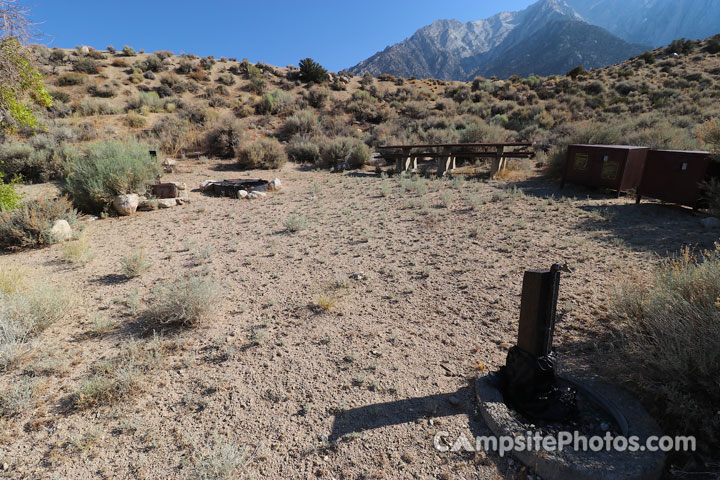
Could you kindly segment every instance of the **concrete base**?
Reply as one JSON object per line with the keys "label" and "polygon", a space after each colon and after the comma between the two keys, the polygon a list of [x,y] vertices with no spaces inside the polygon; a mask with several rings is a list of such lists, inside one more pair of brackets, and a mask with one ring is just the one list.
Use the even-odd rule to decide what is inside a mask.
{"label": "concrete base", "polygon": [[[652,480],[660,478],[663,468],[665,457],[664,453],[643,451],[633,452],[602,451],[598,452],[573,450],[572,445],[560,451],[515,451],[511,454],[524,464],[531,468],[545,480]],[[569,379],[570,383],[580,384],[579,395],[596,395],[600,400],[601,406],[616,419],[626,437],[637,436],[641,445],[645,445],[645,440],[650,436],[662,436],[661,431],[655,422],[638,402],[627,393],[615,386],[606,384],[593,379],[583,378],[581,382],[575,379]],[[476,393],[483,418],[495,436],[526,437],[528,429],[526,425],[518,421],[503,400],[502,392],[496,387],[496,378],[494,374],[481,376],[476,382]]]}

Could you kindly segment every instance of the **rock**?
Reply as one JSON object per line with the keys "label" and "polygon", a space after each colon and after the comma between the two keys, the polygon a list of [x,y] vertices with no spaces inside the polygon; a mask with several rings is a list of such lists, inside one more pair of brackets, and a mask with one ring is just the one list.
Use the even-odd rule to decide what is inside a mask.
{"label": "rock", "polygon": [[259,192],[253,191],[254,192],[250,192],[247,197],[250,200],[261,199],[265,197],[266,197],[267,194],[263,192]]}
{"label": "rock", "polygon": [[239,200],[240,199],[244,199],[249,196],[249,193],[245,190],[239,190],[237,194]]}
{"label": "rock", "polygon": [[705,228],[712,229],[720,227],[720,219],[719,219],[715,217],[707,217],[709,218],[705,218],[700,221]]}
{"label": "rock", "polygon": [[205,191],[211,188],[213,183],[217,182],[214,180],[207,180],[200,183],[200,190],[203,191]]}
{"label": "rock", "polygon": [[88,55],[90,52],[90,48],[87,46],[82,46],[80,49],[81,53],[84,55]]}
{"label": "rock", "polygon": [[177,190],[187,190],[187,186],[186,183],[182,182],[172,182],[175,186]]}
{"label": "rock", "polygon": [[149,71],[144,74],[144,78],[151,80],[154,80],[156,77],[154,73],[150,71]]}
{"label": "rock", "polygon": [[176,199],[177,205],[183,205],[189,203],[191,203],[191,201],[189,197],[185,196],[186,197],[179,197]]}
{"label": "rock", "polygon": [[364,272],[360,271],[361,272],[355,272],[350,275],[350,279],[358,281],[364,280],[365,278]]}
{"label": "rock", "polygon": [[140,202],[138,206],[138,211],[153,211],[158,209],[159,208],[158,201],[153,199],[149,200],[145,200]]}
{"label": "rock", "polygon": [[165,173],[173,173],[177,164],[177,161],[173,159],[165,158],[162,163]]}
{"label": "rock", "polygon": [[268,190],[274,191],[275,190],[279,190],[282,188],[282,184],[280,180],[281,179],[275,178],[275,179],[268,183]]}
{"label": "rock", "polygon": [[173,60],[170,58],[168,57],[162,60],[163,65],[171,65],[173,64]]}
{"label": "rock", "polygon": [[173,207],[177,205],[177,199],[173,198],[169,199],[158,199],[157,202],[158,206],[160,209],[164,209]]}
{"label": "rock", "polygon": [[125,195],[120,195],[116,196],[113,200],[113,207],[118,214],[122,216],[126,216],[131,215],[136,212],[140,202],[140,197],[136,194],[127,194]]}
{"label": "rock", "polygon": [[70,240],[72,237],[72,230],[69,224],[66,220],[61,219],[56,221],[52,227],[51,232],[57,241],[62,242]]}

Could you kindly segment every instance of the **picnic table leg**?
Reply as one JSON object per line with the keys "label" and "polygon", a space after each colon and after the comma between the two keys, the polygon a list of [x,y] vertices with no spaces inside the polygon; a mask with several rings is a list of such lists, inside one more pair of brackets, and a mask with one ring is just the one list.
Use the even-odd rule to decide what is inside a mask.
{"label": "picnic table leg", "polygon": [[410,149],[404,149],[402,152],[402,156],[396,160],[396,169],[398,174],[399,174],[408,170],[412,159],[410,156]]}
{"label": "picnic table leg", "polygon": [[504,147],[498,146],[496,151],[496,155],[492,163],[491,173],[490,175],[493,179],[502,168],[504,163],[504,159],[503,155],[504,151]]}
{"label": "picnic table leg", "polygon": [[412,160],[412,168],[413,170],[417,170],[418,166],[418,158],[416,155]]}

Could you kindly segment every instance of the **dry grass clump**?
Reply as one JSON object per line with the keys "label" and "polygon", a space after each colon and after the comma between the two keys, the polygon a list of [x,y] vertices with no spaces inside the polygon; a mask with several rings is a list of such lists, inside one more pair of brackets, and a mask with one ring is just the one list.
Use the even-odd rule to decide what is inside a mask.
{"label": "dry grass clump", "polygon": [[12,292],[0,292],[0,369],[5,369],[10,364],[17,354],[27,349],[29,341],[36,335],[52,324],[65,318],[73,306],[74,300],[69,290],[62,287],[41,284],[29,289],[19,288]]}
{"label": "dry grass clump", "polygon": [[284,222],[284,225],[287,231],[293,233],[303,230],[307,229],[308,224],[307,220],[304,216],[300,215],[289,215]]}
{"label": "dry grass clump", "polygon": [[82,236],[76,240],[66,243],[62,247],[62,251],[61,255],[63,260],[69,263],[81,265],[88,263],[95,258],[95,254],[91,249],[89,243],[85,237]]}
{"label": "dry grass clump", "polygon": [[134,278],[140,276],[151,268],[152,268],[153,264],[148,258],[144,250],[139,249],[131,252],[122,258],[121,261],[123,275],[129,278]]}
{"label": "dry grass clump", "polygon": [[718,372],[720,368],[720,244],[716,244],[716,250],[695,254],[686,248],[679,256],[664,260],[648,284],[636,278],[622,287],[613,306],[613,318],[620,322],[619,353],[615,366],[630,386],[642,394],[668,434],[694,434],[698,436],[698,446],[708,448],[720,442],[720,418],[717,414],[717,408],[720,403],[720,389],[718,385]]}
{"label": "dry grass clump", "polygon": [[153,299],[149,302],[151,306],[144,316],[149,329],[175,326],[194,327],[207,318],[210,313],[215,309],[218,299],[217,287],[214,282],[205,277],[194,276],[186,278],[180,278],[158,289],[154,293]]}

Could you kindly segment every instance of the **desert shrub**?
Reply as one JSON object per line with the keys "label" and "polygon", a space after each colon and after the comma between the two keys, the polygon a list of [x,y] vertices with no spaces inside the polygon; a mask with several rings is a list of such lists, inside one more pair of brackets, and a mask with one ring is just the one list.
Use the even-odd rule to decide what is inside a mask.
{"label": "desert shrub", "polygon": [[210,110],[200,103],[196,102],[189,102],[182,105],[182,108],[179,113],[182,118],[187,120],[195,125],[204,126],[209,119],[211,114]]}
{"label": "desert shrub", "polygon": [[152,128],[152,132],[157,141],[162,152],[169,155],[176,155],[183,151],[193,143],[192,136],[192,126],[188,120],[173,115],[164,117],[157,121]]}
{"label": "desert shrub", "polygon": [[178,326],[191,327],[196,326],[207,317],[214,309],[218,300],[217,288],[211,280],[205,277],[191,277],[187,278],[180,278],[156,290],[153,295],[150,309],[145,313],[144,318],[149,328],[178,327]]}
{"label": "desert shrub", "polygon": [[55,199],[31,201],[22,204],[13,210],[0,213],[0,250],[13,250],[29,248],[35,248],[56,243],[57,241],[51,231],[54,223],[58,220],[64,219],[71,223],[75,221],[76,215],[69,200],[65,197]]}
{"label": "desert shrub", "polygon": [[139,114],[135,112],[131,111],[125,118],[125,122],[129,127],[134,128],[143,128],[147,122],[146,118]]}
{"label": "desert shrub", "polygon": [[237,121],[231,118],[224,118],[216,124],[211,126],[207,132],[205,138],[205,149],[207,154],[227,158],[235,156],[235,149],[241,144],[243,136],[243,132],[241,124]]}
{"label": "desert shrub", "polygon": [[291,115],[285,122],[282,128],[283,135],[288,138],[294,135],[310,135],[319,130],[320,126],[318,118],[312,111],[302,110]]}
{"label": "desert shrub", "polygon": [[640,55],[639,58],[645,62],[647,64],[654,64],[656,60],[655,56],[652,52],[648,51]]}
{"label": "desert shrub", "polygon": [[122,50],[122,54],[127,57],[136,56],[137,54],[133,48],[129,46],[125,45]]}
{"label": "desert shrub", "polygon": [[164,68],[162,61],[157,55],[150,54],[143,60],[135,63],[135,67],[140,69],[143,72],[154,72],[156,73],[162,71]]}
{"label": "desert shrub", "polygon": [[423,119],[427,117],[430,112],[428,103],[423,101],[407,101],[403,106],[403,114],[408,117],[414,119]]}
{"label": "desert shrub", "polygon": [[674,53],[681,54],[686,54],[692,52],[695,44],[691,40],[687,40],[684,38],[674,40],[666,47],[665,52],[670,54]]}
{"label": "desert shrub", "polygon": [[707,52],[713,54],[720,53],[720,35],[715,35],[707,40],[707,44],[706,44],[705,48]]}
{"label": "desert shrub", "polygon": [[61,257],[63,261],[73,264],[81,265],[89,262],[95,258],[95,254],[92,250],[86,237],[82,236],[80,238],[66,243],[62,245]]}
{"label": "desert shrub", "polygon": [[59,86],[71,86],[80,85],[84,83],[87,77],[84,75],[69,73],[63,75],[58,78],[57,82]]}
{"label": "desert shrub", "polygon": [[206,71],[200,68],[196,68],[194,71],[189,74],[190,78],[197,82],[206,82],[210,80],[210,79]]}
{"label": "desert shrub", "polygon": [[579,76],[586,75],[587,73],[583,66],[577,66],[570,70],[566,75],[574,80],[575,79]]}
{"label": "desert shrub", "polygon": [[358,168],[366,164],[370,158],[370,151],[366,144],[356,138],[350,137],[337,137],[339,138],[330,139],[323,141],[320,146],[320,155],[319,166],[326,168]]}
{"label": "desert shrub", "polygon": [[74,63],[73,69],[78,72],[89,74],[95,74],[99,73],[100,69],[99,63],[95,60],[89,57],[83,57]]}
{"label": "desert shrub", "polygon": [[708,209],[711,215],[720,218],[720,180],[713,178],[702,184],[703,196],[707,203]]}
{"label": "desert shrub", "polygon": [[264,96],[262,100],[257,106],[256,108],[260,114],[281,114],[287,112],[291,107],[293,100],[293,95],[277,88]]}
{"label": "desert shrub", "polygon": [[238,163],[241,167],[251,169],[276,169],[281,167],[286,163],[287,159],[286,153],[280,144],[276,139],[268,138],[263,138],[255,142],[242,144],[237,150]]}
{"label": "desert shrub", "polygon": [[106,98],[111,98],[117,95],[117,89],[112,85],[91,85],[88,89],[88,93],[93,96],[97,97]]}
{"label": "desert shrub", "polygon": [[19,176],[26,181],[34,182],[39,181],[44,182],[57,177],[61,174],[65,163],[76,154],[75,149],[63,141],[61,137],[56,137],[49,134],[43,134],[32,137],[29,143],[8,142],[0,145],[0,171],[7,179]]}
{"label": "desert shrub", "polygon": [[175,54],[171,51],[165,50],[160,50],[153,53],[161,60],[163,60],[173,57],[174,55]]}
{"label": "desert shrub", "polygon": [[686,249],[678,256],[663,260],[648,283],[636,278],[630,280],[626,288],[620,288],[612,308],[612,317],[620,326],[618,346],[620,354],[614,364],[628,385],[643,395],[648,405],[669,435],[698,435],[698,445],[705,449],[720,442],[720,417],[715,413],[720,402],[720,391],[717,384],[717,373],[720,366],[720,244],[714,250],[695,254]]}
{"label": "desert shrub", "polygon": [[65,103],[69,103],[72,99],[70,94],[66,92],[59,90],[54,91],[50,92],[52,97],[54,101],[58,101],[58,100]]}
{"label": "desert shrub", "polygon": [[228,86],[234,85],[236,83],[235,79],[232,74],[228,73],[223,73],[219,75],[218,76],[217,81],[223,85]]}
{"label": "desert shrub", "polygon": [[19,206],[22,198],[22,195],[15,190],[15,186],[19,181],[19,177],[11,178],[8,184],[4,182],[4,176],[2,172],[0,172],[0,212],[13,210]]}
{"label": "desert shrub", "polygon": [[328,78],[328,73],[321,65],[310,58],[305,58],[299,62],[299,78],[302,82],[307,83],[311,82],[320,83],[326,81]]}
{"label": "desert shrub", "polygon": [[323,108],[330,96],[330,91],[326,88],[318,86],[314,86],[308,91],[307,96],[308,103],[313,107],[319,109]]}
{"label": "desert shrub", "polygon": [[139,92],[138,96],[128,101],[127,106],[127,111],[132,110],[152,112],[158,112],[163,110],[164,106],[164,102],[156,92]]}
{"label": "desert shrub", "polygon": [[148,258],[144,250],[136,249],[129,253],[121,259],[122,272],[125,277],[130,278],[138,277],[150,269],[153,265]]}
{"label": "desert shrub", "polygon": [[31,288],[9,293],[0,292],[0,370],[5,370],[13,361],[17,355],[30,349],[28,343],[31,339],[54,323],[66,319],[74,303],[74,298],[68,289],[47,284],[40,284]]}
{"label": "desert shrub", "polygon": [[459,130],[460,138],[460,142],[465,143],[488,143],[503,142],[508,140],[511,132],[498,125],[485,123],[481,120],[470,123],[465,129]]}
{"label": "desert shrub", "polygon": [[635,83],[629,82],[619,82],[614,87],[616,91],[622,95],[626,96],[638,89],[638,87]]}
{"label": "desert shrub", "polygon": [[88,98],[84,98],[76,109],[77,113],[83,116],[108,115],[113,115],[119,113],[119,109],[113,105],[104,101]]}
{"label": "desert shrub", "polygon": [[583,90],[589,95],[599,95],[605,92],[605,87],[603,83],[599,81],[593,81],[583,86]]}
{"label": "desert shrub", "polygon": [[306,217],[299,215],[291,215],[286,218],[283,224],[288,232],[295,233],[307,229],[308,223]]}
{"label": "desert shrub", "polygon": [[286,151],[290,159],[294,162],[316,164],[320,159],[320,149],[318,144],[313,141],[302,137],[298,137],[291,140],[286,147]]}
{"label": "desert shrub", "polygon": [[141,194],[145,193],[147,185],[152,184],[161,170],[160,164],[157,159],[150,156],[151,147],[131,138],[124,141],[113,140],[96,142],[86,147],[84,156],[68,163],[62,189],[70,195],[74,205],[81,210],[92,213],[98,213],[109,207],[115,195],[134,193]]}
{"label": "desert shrub", "polygon": [[177,68],[176,67],[176,72],[183,75],[187,75],[191,73],[194,69],[194,64],[191,60],[183,59],[185,60],[181,60]]}
{"label": "desert shrub", "polygon": [[260,95],[264,93],[267,87],[267,83],[260,73],[259,75],[254,75],[250,77],[248,84],[248,88],[253,92],[258,95]]}

